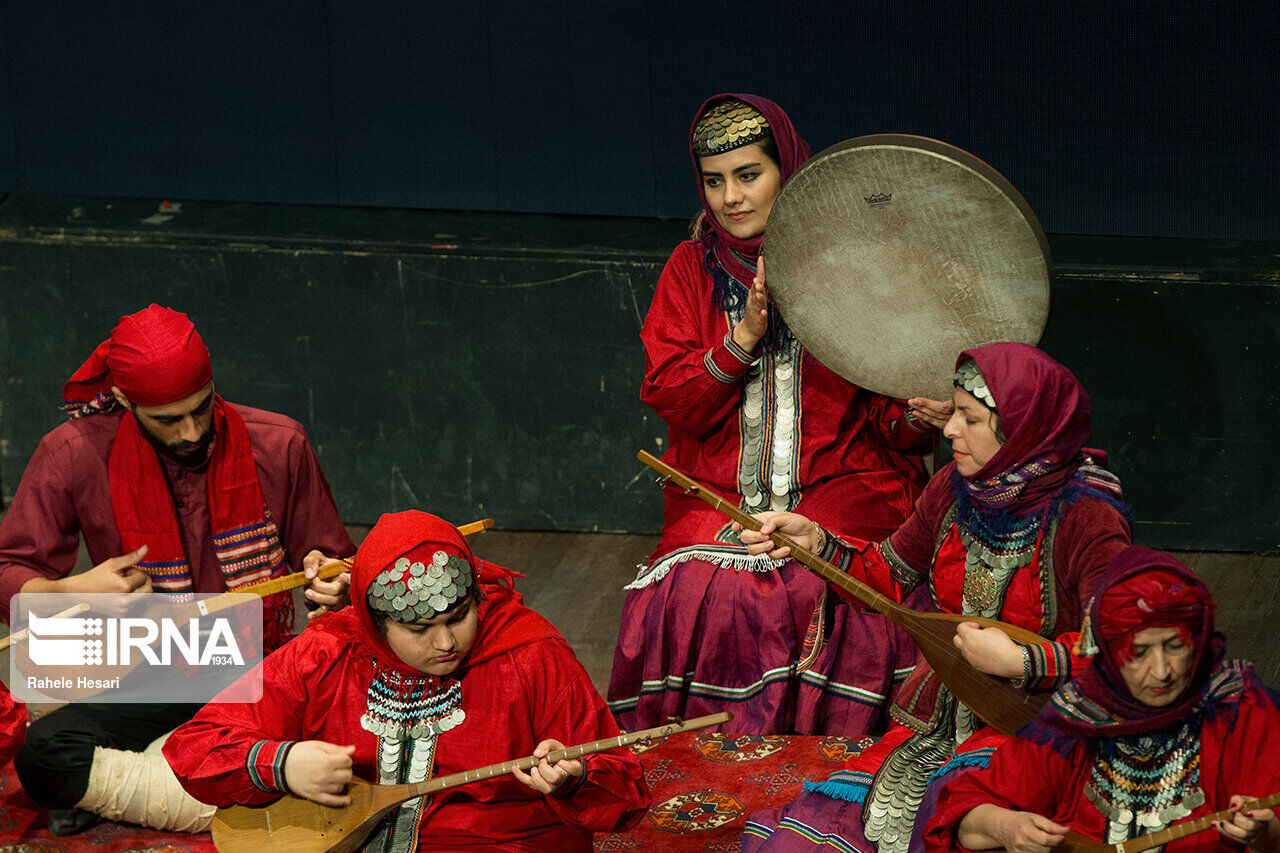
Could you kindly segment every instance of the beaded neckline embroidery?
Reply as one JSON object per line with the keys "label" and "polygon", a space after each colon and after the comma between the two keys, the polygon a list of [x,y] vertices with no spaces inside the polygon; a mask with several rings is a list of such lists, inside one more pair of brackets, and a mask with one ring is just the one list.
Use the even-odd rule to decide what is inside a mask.
{"label": "beaded neckline embroidery", "polygon": [[1009,583],[1018,570],[1030,564],[1034,558],[1044,517],[1043,512],[1019,516],[1008,513],[984,511],[970,500],[967,492],[953,484],[956,500],[954,521],[966,552],[963,594],[963,613],[996,617],[1001,611]]}
{"label": "beaded neckline embroidery", "polygon": [[1201,715],[1196,712],[1169,729],[1147,734],[1099,740],[1089,780],[1084,790],[1086,796],[1108,820],[1108,843],[1117,843],[1156,831],[1188,816],[1205,801],[1205,795],[1199,784]]}
{"label": "beaded neckline embroidery", "polygon": [[398,741],[431,736],[446,732],[464,721],[465,714],[460,707],[461,690],[459,681],[424,675],[420,677],[402,674],[388,667],[378,666],[368,689],[366,713],[361,717],[361,727],[382,738]]}
{"label": "beaded neckline embroidery", "polygon": [[[460,706],[461,688],[459,681],[427,675],[407,675],[385,666],[377,665],[368,690],[366,710],[360,721],[362,728],[378,736],[378,775],[380,784],[418,783],[430,777],[433,768],[437,736],[461,724],[466,718]],[[410,853],[416,846],[423,806],[430,798],[419,797],[402,804],[384,819],[365,849],[381,853]]]}

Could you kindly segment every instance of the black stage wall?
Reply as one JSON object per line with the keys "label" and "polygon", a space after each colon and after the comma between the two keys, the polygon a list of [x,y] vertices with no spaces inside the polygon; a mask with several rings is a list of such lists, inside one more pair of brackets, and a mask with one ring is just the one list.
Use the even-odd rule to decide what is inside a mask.
{"label": "black stage wall", "polygon": [[[664,426],[637,398],[644,360],[637,334],[662,265],[684,228],[657,220],[192,203],[158,213],[155,201],[22,197],[0,204],[0,478],[10,496],[38,439],[61,419],[55,407],[62,383],[109,330],[117,316],[156,301],[189,311],[213,351],[218,389],[229,399],[290,414],[305,424],[320,454],[347,522],[371,524],[382,512],[420,506],[460,522],[491,514],[507,529],[656,531],[661,521],[659,492],[635,452],[663,450]],[[1108,450],[1138,516],[1137,539],[1161,548],[1274,551],[1280,543],[1280,493],[1275,484],[1280,363],[1280,243],[1051,236],[1057,275],[1053,312],[1042,346],[1077,372],[1094,400],[1095,445]]]}
{"label": "black stage wall", "polygon": [[727,90],[760,93],[783,104],[815,151],[852,136],[885,132],[931,135],[971,151],[1003,172],[1027,197],[1051,233],[1280,239],[1280,184],[1273,154],[1280,146],[1275,60],[1278,7],[1268,0],[1213,4],[1138,0],[1045,3],[920,0],[913,2],[632,2],[480,0],[341,2],[254,0],[89,3],[84,0],[0,0],[0,191],[670,218],[687,218],[694,198],[685,141],[691,115],[706,95]]}

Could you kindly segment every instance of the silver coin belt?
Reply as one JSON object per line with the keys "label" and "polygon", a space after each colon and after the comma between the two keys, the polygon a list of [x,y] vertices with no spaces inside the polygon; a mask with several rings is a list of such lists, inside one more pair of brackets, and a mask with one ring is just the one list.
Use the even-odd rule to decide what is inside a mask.
{"label": "silver coin belt", "polygon": [[958,369],[954,378],[954,384],[971,394],[985,405],[993,412],[997,412],[996,403],[976,362],[972,359],[967,359]]}
{"label": "silver coin belt", "polygon": [[368,589],[367,596],[369,607],[389,614],[396,621],[409,623],[423,619],[429,619],[451,608],[468,595],[474,581],[471,567],[462,557],[437,550],[429,563],[413,562],[403,557],[378,575]]}

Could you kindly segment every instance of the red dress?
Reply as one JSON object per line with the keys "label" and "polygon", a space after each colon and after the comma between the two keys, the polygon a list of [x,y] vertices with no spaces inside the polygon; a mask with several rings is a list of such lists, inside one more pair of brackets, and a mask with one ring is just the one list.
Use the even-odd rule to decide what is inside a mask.
{"label": "red dress", "polygon": [[[283,791],[275,762],[285,742],[312,740],[354,746],[354,775],[377,780],[379,738],[360,725],[375,672],[375,655],[361,640],[357,620],[351,609],[322,618],[263,662],[263,698],[257,704],[209,705],[170,737],[163,750],[183,786],[200,801],[218,805],[268,803]],[[617,735],[618,728],[569,646],[547,622],[541,638],[509,648],[483,627],[460,675],[462,724],[437,735],[431,776],[441,776],[529,755],[541,740],[552,737],[569,746]],[[639,760],[627,750],[587,756],[585,776],[564,795],[542,795],[508,775],[435,794],[417,809],[418,850],[590,851],[592,833],[628,828],[639,820],[648,803]],[[480,625],[509,621],[514,614],[525,620],[541,619],[520,604],[518,596],[487,584]]]}
{"label": "red dress", "polygon": [[28,716],[24,705],[15,701],[7,688],[0,683],[0,767],[4,766],[23,745],[25,738]]}
{"label": "red dress", "polygon": [[[817,619],[826,585],[795,562],[748,557],[723,515],[700,501],[670,489],[665,492],[663,537],[626,598],[609,693],[610,706],[625,728],[657,726],[669,716],[732,710],[737,718],[725,730],[764,733],[795,731],[860,735],[875,727],[896,671],[915,660],[911,644],[880,616],[855,613],[839,604],[819,639]],[[924,480],[922,460],[904,451],[926,448],[930,435],[904,421],[905,404],[847,383],[815,360],[792,337],[754,360],[726,338],[736,318],[715,306],[713,279],[703,265],[702,242],[690,240],[678,246],[662,273],[641,335],[646,351],[646,373],[640,396],[667,423],[670,446],[663,459],[750,512],[792,508],[843,534],[869,539],[883,538],[906,518]]]}
{"label": "red dress", "polygon": [[[1112,763],[1095,761],[1095,755],[1110,753],[1100,741],[1077,743],[1065,757],[1052,747],[1015,737],[995,751],[988,767],[957,777],[942,790],[936,812],[925,832],[925,849],[931,853],[962,848],[956,836],[961,819],[972,809],[984,803],[1040,814],[1096,840],[1107,841],[1111,823],[1098,806],[1112,810],[1116,787],[1128,781],[1136,788],[1157,788],[1177,813],[1176,822],[1197,819],[1226,808],[1232,795],[1260,797],[1280,792],[1280,763],[1263,757],[1274,756],[1280,733],[1280,709],[1257,683],[1230,690],[1211,704],[1207,714],[1199,712],[1189,722],[1198,741],[1198,770],[1193,778],[1170,784],[1144,763],[1142,775],[1132,779],[1116,778]],[[1212,830],[1168,843],[1167,850],[1205,853],[1240,849]],[[1110,843],[1137,836],[1122,832],[1123,838],[1112,837]],[[1178,808],[1182,802],[1196,803],[1203,796],[1203,803]],[[1156,740],[1174,733],[1153,733]]]}

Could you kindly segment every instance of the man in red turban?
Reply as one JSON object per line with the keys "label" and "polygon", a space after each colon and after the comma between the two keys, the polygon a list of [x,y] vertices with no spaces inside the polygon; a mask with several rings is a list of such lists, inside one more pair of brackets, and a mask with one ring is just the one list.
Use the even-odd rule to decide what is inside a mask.
{"label": "man in red turban", "polygon": [[[16,593],[218,593],[300,569],[313,574],[320,564],[356,550],[339,519],[330,489],[301,425],[288,417],[227,403],[215,393],[209,350],[186,315],[155,305],[121,318],[115,329],[65,385],[63,395],[70,419],[44,437],[28,464],[12,504],[0,525],[0,607],[5,615]],[[26,791],[37,802],[51,809],[50,827],[57,834],[76,832],[103,816],[128,820],[149,819],[115,811],[110,794],[122,775],[185,798],[159,754],[139,755],[149,743],[191,717],[199,705],[69,704],[34,723],[14,763]],[[264,650],[271,651],[292,636],[293,600],[285,593],[264,600]],[[347,579],[328,582],[313,579],[306,597],[323,608],[345,604]],[[158,828],[195,828],[208,817],[174,805],[170,811],[188,822],[181,827],[163,820]],[[71,575],[82,534],[93,568]]]}

